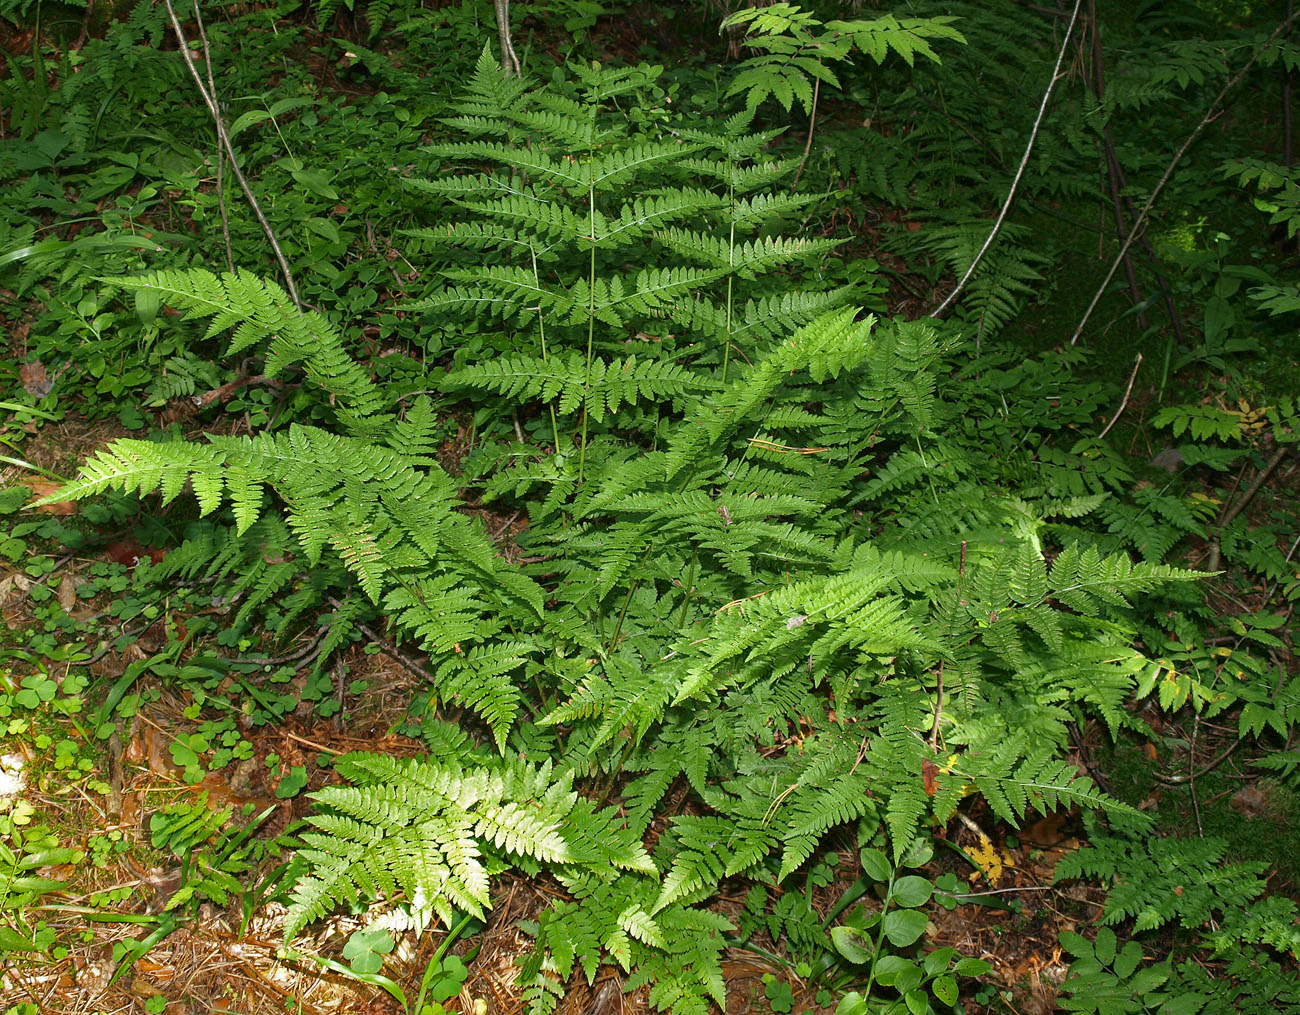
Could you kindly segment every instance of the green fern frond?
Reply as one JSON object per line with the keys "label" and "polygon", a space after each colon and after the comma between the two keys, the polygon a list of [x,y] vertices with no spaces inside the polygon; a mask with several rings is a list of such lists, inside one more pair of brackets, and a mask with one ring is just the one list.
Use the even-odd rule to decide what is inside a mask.
{"label": "green fern frond", "polygon": [[[612,866],[648,873],[655,869],[637,840],[619,831],[613,811],[598,812],[571,792],[571,775],[553,775],[548,767],[477,755],[462,746],[457,757],[446,757],[437,762],[358,753],[338,759],[336,769],[353,784],[327,787],[311,795],[320,808],[307,819],[318,831],[304,833],[300,856],[311,870],[295,887],[286,920],[286,939],[295,936],[306,924],[341,903],[377,898],[404,899],[421,922],[434,915],[449,922],[452,907],[480,914],[489,903],[486,858],[494,849],[515,857],[532,857],[551,864],[588,866],[603,873]],[[625,920],[646,934],[651,931],[643,918],[628,915]]]}
{"label": "green fern frond", "polygon": [[708,382],[675,363],[632,356],[609,362],[598,358],[591,361],[589,370],[585,358],[575,351],[544,360],[539,357],[513,356],[480,362],[451,371],[443,381],[444,387],[488,390],[517,401],[536,399],[555,404],[556,410],[563,415],[585,410],[598,422],[617,411],[621,405],[632,405],[640,401],[678,401],[688,394],[708,390]]}
{"label": "green fern frond", "polygon": [[299,311],[281,288],[273,282],[245,272],[226,273],[219,276],[202,269],[155,272],[136,277],[104,279],[113,287],[156,292],[168,303],[186,312],[187,318],[211,317],[208,338],[234,327],[235,331],[227,353],[230,357],[267,338],[265,375],[276,378],[292,365],[301,364],[308,378],[333,396],[345,415],[345,421],[367,433],[374,429],[383,404],[380,393],[363,370],[344,350],[340,334],[328,320],[318,313]]}
{"label": "green fern frond", "polygon": [[1099,809],[1119,813],[1131,817],[1140,817],[1140,812],[1104,794],[1086,777],[1079,776],[1074,764],[1054,756],[1052,749],[1041,748],[1026,756],[1021,755],[1024,745],[1024,737],[1012,734],[1007,740],[984,757],[964,755],[960,766],[962,773],[976,786],[995,814],[1017,828],[1031,808],[1039,814],[1049,814],[1063,806],[1079,805],[1089,809]]}
{"label": "green fern frond", "polygon": [[435,683],[443,699],[459,701],[481,715],[488,724],[499,750],[504,752],[506,737],[520,711],[521,695],[510,675],[528,662],[536,647],[528,642],[505,641],[476,647],[448,657],[441,663],[435,674]]}
{"label": "green fern frond", "polygon": [[670,249],[703,265],[733,272],[741,278],[752,279],[761,274],[803,258],[824,254],[840,244],[841,240],[767,237],[743,243],[730,243],[726,238],[675,228],[656,232],[656,238]]}
{"label": "green fern frond", "polygon": [[902,57],[910,68],[918,55],[937,64],[942,62],[930,45],[930,40],[943,39],[965,44],[967,38],[952,24],[961,19],[950,16],[935,16],[923,18],[897,18],[891,14],[873,20],[832,21],[826,23],[827,28],[850,36],[855,46],[879,64],[883,63],[891,51]]}
{"label": "green fern frond", "polygon": [[1077,543],[1066,548],[1054,561],[1048,577],[1052,596],[1079,613],[1089,616],[1098,616],[1104,605],[1129,606],[1128,596],[1150,591],[1163,583],[1173,581],[1195,581],[1205,576],[1199,572],[1151,563],[1134,564],[1124,553],[1103,557],[1094,546],[1081,551]]}
{"label": "green fern frond", "polygon": [[858,364],[869,352],[868,336],[874,323],[874,316],[859,322],[852,308],[819,318],[802,328],[778,347],[742,380],[735,383],[707,402],[693,420],[676,432],[669,448],[666,463],[666,478],[671,479],[690,463],[704,457],[707,449],[737,429],[785,383],[792,372],[806,369],[814,381],[822,381]]}

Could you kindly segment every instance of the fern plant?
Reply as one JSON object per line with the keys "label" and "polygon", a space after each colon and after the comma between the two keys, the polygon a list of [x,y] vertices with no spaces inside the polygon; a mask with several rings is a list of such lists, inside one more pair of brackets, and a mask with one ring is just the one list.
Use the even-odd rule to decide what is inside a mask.
{"label": "fern plant", "polygon": [[[1139,600],[1199,575],[1150,558],[1137,564],[1076,521],[1098,510],[1115,480],[1071,488],[1059,479],[1086,459],[1079,448],[1016,454],[995,470],[957,367],[970,353],[951,324],[878,320],[798,277],[804,258],[828,251],[829,242],[780,240],[768,230],[800,202],[764,192],[782,176],[743,116],[712,132],[691,127],[651,138],[609,118],[606,102],[644,82],[649,72],[582,69],[578,100],[505,79],[485,56],[454,125],[481,139],[435,148],[440,157],[492,167],[417,185],[467,208],[471,218],[419,234],[448,251],[447,286],[418,302],[434,323],[462,317],[490,330],[503,356],[432,372],[420,388],[492,393],[495,413],[534,421],[545,407],[551,442],[483,443],[468,482],[528,513],[519,567],[503,561],[484,530],[459,511],[463,493],[434,457],[437,405],[413,392],[400,419],[327,318],[297,311],[278,287],[248,275],[171,272],[114,282],[211,321],[208,337],[231,331],[230,354],[262,357],[268,377],[300,373],[319,424],[197,442],[119,440],[90,459],[59,499],[87,497],[111,487],[174,499],[187,489],[210,520],[176,556],[173,573],[208,573],[239,589],[244,617],[276,600],[290,619],[331,607],[330,649],[378,614],[427,653],[434,706],[464,706],[486,746],[431,719],[423,727],[430,760],[351,756],[337,767],[342,783],[320,791],[302,843],[289,934],[340,905],[386,898],[418,926],[490,906],[492,875],[510,866],[552,872],[566,894],[539,917],[522,972],[531,1011],[552,1010],[570,978],[613,962],[663,1010],[698,1013],[725,1002],[719,961],[730,922],[708,907],[726,878],[778,885],[794,875],[840,828],[899,865],[932,822],[945,823],[974,795],[1010,825],[1068,804],[1144,821],[1078,773],[1068,754],[1068,724],[1095,716],[1113,733],[1133,724],[1124,703],[1168,670],[1134,648]],[[578,456],[558,432],[561,418],[577,430]],[[1096,392],[1063,411],[1087,420]],[[673,792],[690,795],[690,808],[668,807]],[[1052,373],[1020,363],[1020,378]]]}
{"label": "fern plant", "polygon": [[767,5],[746,7],[732,13],[723,22],[722,29],[743,29],[746,33],[743,45],[761,53],[743,61],[726,94],[745,93],[747,108],[754,109],[773,96],[788,113],[795,98],[811,116],[815,106],[814,83],[840,87],[838,78],[827,62],[844,62],[855,48],[879,64],[893,51],[911,67],[918,55],[939,64],[940,60],[930,42],[941,39],[964,44],[965,40],[951,17],[898,18],[890,13],[875,19],[834,20],[827,23],[795,4],[780,2]]}
{"label": "fern plant", "polygon": [[[331,558],[372,604],[432,653],[436,691],[479,712],[497,745],[548,750],[547,727],[565,731],[557,777],[516,775],[529,793],[602,814],[568,792],[575,773],[600,772],[617,785],[626,769],[627,823],[585,824],[587,848],[626,857],[680,774],[707,812],[672,818],[640,880],[587,871],[541,831],[520,841],[495,832],[512,802],[506,772],[484,758],[470,771],[358,761],[343,766],[354,788],[324,791],[322,815],[302,857],[312,870],[295,903],[293,927],[362,892],[408,901],[422,917],[486,903],[484,844],[553,864],[575,898],[539,924],[539,957],[525,965],[541,1011],[589,939],[614,960],[655,980],[665,1007],[688,1012],[719,998],[716,962],[724,922],[698,908],[727,876],[790,876],[835,826],[855,823],[869,840],[883,825],[897,863],[928,815],[945,822],[972,789],[1011,824],[1067,803],[1125,813],[1065,762],[1065,722],[1080,708],[1122,727],[1124,700],[1151,665],[1128,645],[1124,615],[1133,597],[1195,573],[1068,546],[1049,567],[1029,531],[1008,541],[1010,514],[982,512],[983,524],[1005,535],[962,545],[962,515],[946,543],[896,526],[885,551],[853,532],[852,507],[892,493],[891,485],[855,480],[879,455],[886,474],[918,453],[934,473],[946,451],[927,424],[944,415],[936,381],[938,334],[925,326],[878,326],[848,310],[813,322],[779,343],[744,377],[705,397],[667,432],[663,448],[629,456],[594,447],[591,483],[569,487],[573,530],[553,523],[529,538],[546,560],[529,577],[498,560],[484,536],[453,511],[456,491],[434,462],[365,439],[303,426],[250,438],[212,438],[205,445],[120,441],[91,459],[62,497],[85,497],[110,485],[174,497],[189,483],[205,513],[229,500],[236,532],[252,532],[273,493],[295,551],[310,565]],[[339,379],[339,421],[367,433],[374,419],[366,388],[323,341],[300,351],[309,376]],[[522,723],[521,668],[552,698],[538,728]],[[277,306],[269,287],[260,299],[216,308],[218,324],[248,323],[254,306]],[[494,772],[507,782],[484,798],[463,787]],[[929,788],[917,775],[928,762],[940,773]],[[388,438],[419,450],[409,427]],[[559,830],[569,818],[557,811],[545,827]],[[187,291],[173,276],[153,283]]]}
{"label": "fern plant", "polygon": [[460,363],[444,380],[445,389],[491,391],[515,400],[540,400],[548,409],[554,448],[567,448],[557,419],[579,415],[579,479],[584,471],[590,422],[638,419],[618,409],[648,403],[672,403],[678,408],[712,383],[707,374],[685,370],[682,362],[721,363],[723,380],[733,347],[748,349],[844,301],[844,290],[779,286],[747,296],[744,288],[776,270],[809,263],[835,246],[832,240],[772,236],[772,226],[807,203],[807,198],[779,197],[760,191],[788,170],[762,152],[772,135],[747,133],[749,117],[733,117],[718,134],[683,128],[648,134],[607,111],[616,100],[652,82],[658,68],[579,68],[578,99],[506,78],[486,49],[450,124],[474,140],[431,146],[425,151],[455,166],[471,161],[491,167],[483,173],[458,173],[411,182],[415,188],[465,208],[470,219],[411,232],[431,248],[476,251],[482,262],[443,269],[448,286],[410,305],[428,315],[464,314],[506,329],[500,340],[509,356],[496,362]]}

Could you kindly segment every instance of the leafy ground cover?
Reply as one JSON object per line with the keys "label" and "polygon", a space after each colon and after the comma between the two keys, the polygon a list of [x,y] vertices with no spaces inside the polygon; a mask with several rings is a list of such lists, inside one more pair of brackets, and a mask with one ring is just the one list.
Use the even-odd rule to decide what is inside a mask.
{"label": "leafy ground cover", "polygon": [[511,12],[523,78],[502,73],[491,6],[462,3],[98,10],[0,5],[9,34],[0,145],[0,308],[8,333],[3,425],[0,860],[1,1011],[413,1011],[1203,1012],[1299,1010],[1296,838],[1300,693],[1293,652],[1297,535],[1296,180],[1289,148],[1293,25],[1243,5],[1045,10],[1009,4],[918,4],[890,15],[849,6],[520,3]]}

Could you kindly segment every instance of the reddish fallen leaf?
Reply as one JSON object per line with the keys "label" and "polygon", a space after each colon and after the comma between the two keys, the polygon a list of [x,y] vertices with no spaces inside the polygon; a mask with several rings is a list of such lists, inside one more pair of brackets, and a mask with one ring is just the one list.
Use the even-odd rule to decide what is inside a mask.
{"label": "reddish fallen leaf", "polygon": [[[56,494],[62,487],[63,483],[41,478],[24,478],[21,484],[32,490],[34,496],[38,499]],[[73,501],[57,501],[35,507],[34,510],[55,515],[70,515],[76,513],[77,507]]]}
{"label": "reddish fallen leaf", "polygon": [[21,365],[19,372],[19,376],[25,391],[34,398],[40,399],[46,397],[53,388],[54,378],[50,377],[44,364],[40,360],[35,360]]}
{"label": "reddish fallen leaf", "polygon": [[64,574],[60,580],[57,589],[57,598],[61,608],[67,613],[71,613],[77,602],[77,583],[71,574]]}
{"label": "reddish fallen leaf", "polygon": [[1069,810],[1059,810],[1046,816],[1035,822],[1023,831],[1021,839],[1032,847],[1044,849],[1058,845],[1066,838],[1063,828],[1070,816]]}
{"label": "reddish fallen leaf", "polygon": [[112,542],[105,547],[105,555],[111,561],[133,568],[143,559],[147,557],[155,564],[160,562],[166,554],[166,550],[158,549],[147,549],[133,539],[125,539]]}
{"label": "reddish fallen leaf", "polygon": [[144,745],[140,737],[137,735],[132,737],[125,747],[123,753],[123,760],[129,764],[138,764],[144,761],[146,757],[146,753]]}
{"label": "reddish fallen leaf", "polygon": [[937,791],[937,777],[939,770],[937,765],[929,759],[922,759],[922,769],[923,785],[926,795],[933,797]]}
{"label": "reddish fallen leaf", "polygon": [[1249,784],[1233,794],[1230,800],[1230,806],[1244,815],[1248,818],[1258,818],[1264,816],[1269,808],[1269,795],[1265,790],[1254,784]]}

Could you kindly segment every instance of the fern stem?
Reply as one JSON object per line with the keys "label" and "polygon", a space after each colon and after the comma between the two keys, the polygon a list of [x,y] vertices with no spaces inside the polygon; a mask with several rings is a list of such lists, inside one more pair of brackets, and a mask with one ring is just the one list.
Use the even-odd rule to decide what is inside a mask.
{"label": "fern stem", "polygon": [[[548,360],[544,323],[544,312],[539,305],[538,310],[538,323],[542,360],[545,364]],[[549,402],[548,406],[556,455],[560,454],[561,447],[555,410],[553,402]],[[540,292],[541,286],[534,244],[529,240],[529,246],[535,285]]]}
{"label": "fern stem", "polygon": [[[980,249],[954,288],[937,308],[931,311],[927,316],[933,318],[941,317],[944,312],[958,297],[998,235],[1012,204],[1035,144],[1036,139],[1053,90],[1061,76],[1060,67],[1081,7],[1081,0],[1077,0],[1062,42],[1050,80],[1045,91],[1022,158],[1005,200],[992,228]],[[1139,232],[1139,222],[1133,229],[1128,242]],[[1105,284],[1110,283],[1108,276]]]}
{"label": "fern stem", "polygon": [[[269,242],[283,276],[288,294],[300,312],[304,305],[298,294],[291,269],[274,231],[265,215],[257,198],[241,169],[230,139],[215,93],[209,91],[200,74],[190,50],[188,41],[170,0],[163,0],[176,36],[181,54],[212,117],[219,144],[225,148],[232,171]],[[194,14],[198,17],[198,8],[196,4]]]}
{"label": "fern stem", "polygon": [[810,112],[810,123],[805,147],[790,189],[791,194],[796,190],[810,152],[813,140],[817,115],[820,84],[820,77],[814,80],[814,88]]}
{"label": "fern stem", "polygon": [[[730,223],[729,238],[726,310],[727,318],[726,337],[721,379],[722,383],[726,384],[732,341],[733,311],[734,251],[735,245],[735,183],[733,174],[728,183],[728,203]],[[732,170],[734,175],[734,164]]]}
{"label": "fern stem", "polygon": [[1216,111],[1227,94],[1247,73],[1259,58],[1291,24],[1299,12],[1291,12],[1255,50],[1242,68],[1228,80],[1210,104],[1202,118],[1175,153],[1132,224],[1130,231],[1074,331],[1069,344],[1076,345],[1097,306],[1104,296],[1114,275],[1133,242],[1145,232],[1144,225],[1151,210],[1183,157],[1203,131],[1216,117]]}
{"label": "fern stem", "polygon": [[695,577],[698,559],[698,550],[693,552],[684,589],[685,593],[678,625],[679,629],[684,628],[685,624]]}
{"label": "fern stem", "polygon": [[[874,953],[877,957],[885,954],[882,950],[886,922],[884,918],[885,912],[888,908],[894,885],[898,872],[896,867],[892,872],[885,894]],[[873,961],[867,979],[863,993],[865,997],[870,997],[877,970],[877,962]]]}
{"label": "fern stem", "polygon": [[629,735],[617,763],[609,773],[609,777],[599,795],[602,804],[608,804],[618,778],[636,745],[636,741],[629,730]]}
{"label": "fern stem", "polygon": [[418,1012],[425,1010],[424,1001],[434,975],[441,969],[440,963],[448,947],[458,939],[473,918],[472,914],[465,914],[454,926],[450,928],[445,938],[428,963],[420,984],[419,992],[414,1010]]}
{"label": "fern stem", "polygon": [[589,187],[588,199],[589,209],[589,233],[591,245],[589,265],[589,277],[588,328],[584,385],[584,391],[577,485],[582,486],[585,466],[589,413],[587,402],[590,395],[590,381],[594,334],[594,313],[596,270],[596,243],[594,209],[594,182]]}
{"label": "fern stem", "polygon": [[[641,583],[638,578],[630,584],[618,617],[613,634],[605,646],[607,651],[612,649],[618,642],[625,617],[631,601]],[[642,570],[653,549],[654,543],[650,542],[647,546],[642,558],[640,566]]]}

